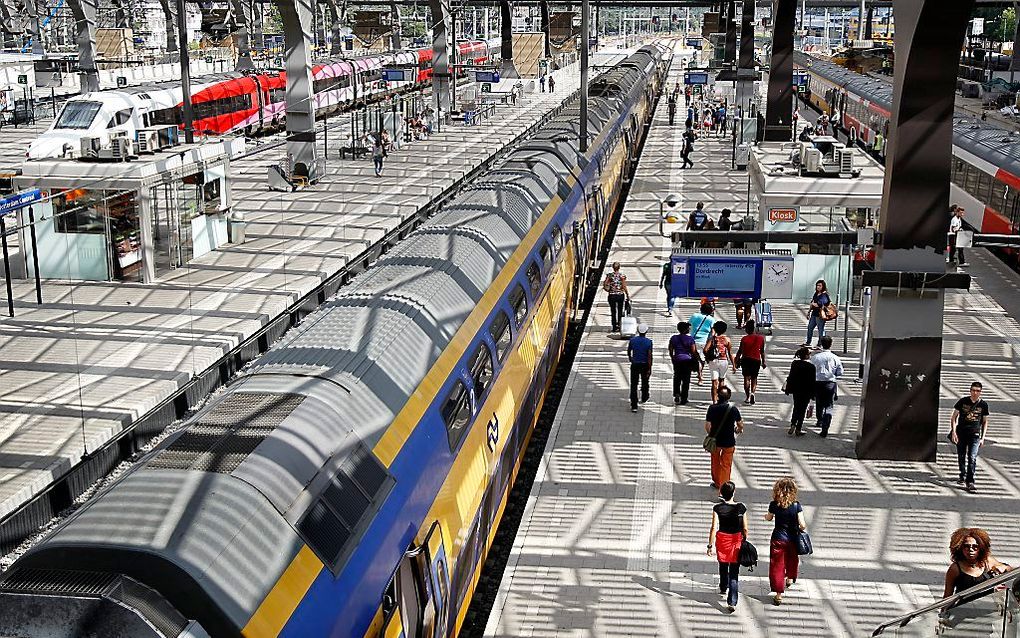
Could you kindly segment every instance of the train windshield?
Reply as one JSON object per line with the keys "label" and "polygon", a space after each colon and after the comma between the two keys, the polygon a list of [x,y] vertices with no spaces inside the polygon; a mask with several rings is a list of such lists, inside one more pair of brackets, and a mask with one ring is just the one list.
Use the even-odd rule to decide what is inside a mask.
{"label": "train windshield", "polygon": [[54,128],[59,129],[85,129],[89,128],[101,108],[101,103],[95,101],[73,100],[67,102],[58,119]]}

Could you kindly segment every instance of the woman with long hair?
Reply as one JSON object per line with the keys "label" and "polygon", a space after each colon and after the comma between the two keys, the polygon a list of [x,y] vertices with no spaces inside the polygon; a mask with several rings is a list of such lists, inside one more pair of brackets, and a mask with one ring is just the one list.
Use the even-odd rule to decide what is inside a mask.
{"label": "woman with long hair", "polygon": [[720,488],[720,502],[714,506],[706,553],[711,557],[714,548],[719,564],[720,586],[720,595],[727,595],[727,605],[730,612],[734,611],[738,601],[739,556],[741,546],[748,533],[748,526],[746,516],[747,509],[745,505],[734,500],[735,486],[733,482],[727,481]]}
{"label": "woman with long hair", "polygon": [[823,278],[816,281],[815,288],[809,307],[809,315],[806,342],[802,345],[811,346],[814,332],[817,326],[818,335],[819,339],[824,336],[826,319],[822,313],[824,308],[831,303],[831,298],[828,292],[826,283]]}
{"label": "woman with long hair", "polygon": [[799,532],[807,530],[801,505],[797,499],[799,491],[794,480],[789,477],[778,479],[773,487],[772,500],[769,505],[768,512],[765,516],[766,521],[776,521],[770,543],[770,558],[769,577],[771,590],[774,592],[773,601],[775,605],[780,605],[786,589],[795,583],[798,575],[799,559],[797,543]]}

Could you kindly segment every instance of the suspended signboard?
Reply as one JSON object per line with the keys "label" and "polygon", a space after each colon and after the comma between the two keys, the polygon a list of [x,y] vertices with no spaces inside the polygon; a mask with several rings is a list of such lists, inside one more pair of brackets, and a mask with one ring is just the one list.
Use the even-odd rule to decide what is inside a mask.
{"label": "suspended signboard", "polygon": [[709,81],[709,74],[706,72],[685,72],[684,83],[688,85],[707,85]]}
{"label": "suspended signboard", "polygon": [[36,189],[25,192],[0,198],[0,217],[14,211],[25,207],[42,199],[42,195],[41,190]]}

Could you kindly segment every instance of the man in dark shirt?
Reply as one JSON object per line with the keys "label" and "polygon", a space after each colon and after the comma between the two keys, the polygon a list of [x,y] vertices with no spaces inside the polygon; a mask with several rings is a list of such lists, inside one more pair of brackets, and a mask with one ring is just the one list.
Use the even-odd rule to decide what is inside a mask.
{"label": "man in dark shirt", "polygon": [[638,335],[630,339],[628,346],[627,353],[630,364],[630,399],[632,412],[638,412],[638,383],[641,382],[641,403],[647,402],[649,397],[649,385],[653,345],[652,341],[645,336],[649,328],[647,324],[642,323],[638,327]]}
{"label": "man in dark shirt", "polygon": [[979,381],[971,384],[969,395],[958,400],[954,407],[951,417],[950,439],[957,447],[959,471],[958,484],[965,484],[968,492],[976,492],[975,475],[978,454],[986,433],[989,411],[987,403],[981,397],[983,387]]}
{"label": "man in dark shirt", "polygon": [[706,434],[714,434],[716,439],[716,449],[712,452],[711,463],[712,487],[716,489],[730,480],[733,457],[735,450],[735,437],[743,431],[744,425],[738,407],[730,403],[731,391],[726,385],[721,385],[717,393],[718,399],[716,403],[709,407],[706,414],[705,427]]}

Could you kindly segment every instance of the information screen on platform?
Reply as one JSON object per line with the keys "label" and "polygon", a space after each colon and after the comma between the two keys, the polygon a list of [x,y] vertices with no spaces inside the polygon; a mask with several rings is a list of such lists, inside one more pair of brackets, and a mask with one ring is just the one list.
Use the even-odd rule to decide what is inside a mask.
{"label": "information screen on platform", "polygon": [[745,260],[724,261],[720,260],[691,260],[690,268],[693,281],[692,291],[697,295],[719,296],[731,293],[738,295],[754,296],[759,288],[760,276],[760,262]]}

